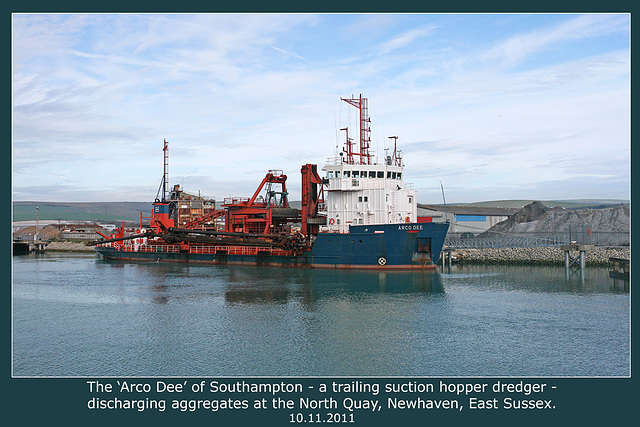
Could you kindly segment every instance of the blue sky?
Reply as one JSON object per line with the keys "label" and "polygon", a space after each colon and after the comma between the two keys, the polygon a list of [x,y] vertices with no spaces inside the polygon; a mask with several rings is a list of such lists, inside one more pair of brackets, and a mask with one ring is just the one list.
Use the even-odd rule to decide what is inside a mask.
{"label": "blue sky", "polygon": [[396,135],[405,158],[405,181],[415,185],[420,203],[441,203],[440,181],[449,203],[510,199],[629,199],[630,192],[630,14],[40,14],[13,14],[12,41],[12,136],[13,200],[58,201],[152,201],[163,174],[162,140],[170,140],[170,181],[191,192],[217,198],[251,195],[269,169],[284,170],[292,200],[299,200],[301,164],[316,163],[321,167],[345,140],[340,128],[349,126],[351,135],[356,135],[355,110],[339,99],[361,94],[368,98],[372,125],[372,150],[380,156],[388,146],[388,136]]}

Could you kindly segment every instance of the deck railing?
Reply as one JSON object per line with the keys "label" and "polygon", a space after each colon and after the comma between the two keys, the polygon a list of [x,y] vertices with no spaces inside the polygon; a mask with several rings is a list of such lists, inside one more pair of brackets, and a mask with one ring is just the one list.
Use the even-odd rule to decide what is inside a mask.
{"label": "deck railing", "polygon": [[[209,254],[250,255],[258,255],[259,253],[271,255],[286,255],[290,253],[280,248],[247,246],[223,245],[190,245],[185,253],[196,254]],[[123,251],[128,252],[174,253],[181,253],[181,246],[177,244],[171,245],[151,245],[126,243],[118,245]]]}

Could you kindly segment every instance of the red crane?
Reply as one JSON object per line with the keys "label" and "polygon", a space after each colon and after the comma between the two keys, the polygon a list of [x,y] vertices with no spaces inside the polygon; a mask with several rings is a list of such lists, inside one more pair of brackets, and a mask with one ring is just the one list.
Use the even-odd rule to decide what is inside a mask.
{"label": "red crane", "polygon": [[[280,171],[273,170],[268,172],[251,198],[246,200],[238,199],[226,199],[222,206],[226,208],[225,225],[227,232],[270,234],[276,234],[286,232],[285,228],[287,223],[299,220],[300,214],[297,209],[291,209],[288,202],[286,186],[287,176]],[[259,194],[266,189],[266,197]],[[274,190],[276,186],[280,186],[280,191]]]}

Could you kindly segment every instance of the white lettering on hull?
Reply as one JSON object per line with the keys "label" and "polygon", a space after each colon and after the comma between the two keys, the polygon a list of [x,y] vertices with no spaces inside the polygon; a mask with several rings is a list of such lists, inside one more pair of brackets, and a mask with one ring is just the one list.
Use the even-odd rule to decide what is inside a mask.
{"label": "white lettering on hull", "polygon": [[410,231],[421,230],[423,229],[423,225],[413,224],[411,225],[400,225],[398,226],[398,230]]}

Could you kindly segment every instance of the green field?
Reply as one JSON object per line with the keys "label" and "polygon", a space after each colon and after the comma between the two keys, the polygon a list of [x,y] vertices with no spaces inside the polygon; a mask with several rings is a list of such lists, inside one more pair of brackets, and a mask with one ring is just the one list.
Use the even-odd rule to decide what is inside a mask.
{"label": "green field", "polygon": [[36,219],[36,205],[38,208],[38,215],[40,220],[103,221],[139,221],[141,211],[144,216],[150,216],[152,207],[152,203],[148,202],[93,202],[71,203],[45,202],[17,201],[19,202],[13,202],[13,221],[31,221]]}

